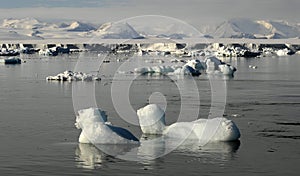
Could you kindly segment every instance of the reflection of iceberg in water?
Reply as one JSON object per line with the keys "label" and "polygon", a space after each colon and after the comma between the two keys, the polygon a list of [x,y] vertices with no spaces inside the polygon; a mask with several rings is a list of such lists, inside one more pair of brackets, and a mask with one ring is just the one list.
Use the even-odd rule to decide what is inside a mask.
{"label": "reflection of iceberg in water", "polygon": [[[188,139],[183,142],[174,140],[174,138],[167,138],[163,136],[157,137],[155,138],[150,136],[143,136],[144,139],[140,139],[141,145],[139,146],[137,155],[140,161],[152,160],[167,154],[172,151],[173,154],[176,153],[187,156],[196,157],[200,157],[205,156],[212,160],[225,157],[224,160],[230,160],[230,158],[226,158],[227,156],[229,157],[238,150],[240,145],[240,141],[225,142],[210,142],[203,146],[201,144],[197,145],[198,141],[194,140],[190,140]],[[182,143],[179,146],[178,143]],[[150,138],[150,140],[147,139]]]}
{"label": "reflection of iceberg in water", "polygon": [[[76,157],[77,166],[81,168],[94,169],[99,168],[103,166],[107,163],[116,158],[134,160],[138,161],[143,164],[149,168],[158,161],[157,158],[166,154],[168,150],[173,149],[172,142],[174,145],[174,140],[173,142],[168,139],[161,136],[160,137],[154,136],[143,136],[140,140],[140,145],[111,145],[103,144],[99,145],[87,144],[79,144],[75,152],[77,159]],[[240,141],[228,142],[217,142],[209,143],[204,146],[195,145],[195,142],[187,140],[175,150],[169,154],[177,154],[186,156],[191,157],[192,160],[195,159],[202,161],[206,163],[215,163],[226,162],[232,159],[235,152],[239,149]],[[113,156],[110,154],[114,153]]]}
{"label": "reflection of iceberg in water", "polygon": [[105,154],[93,145],[91,144],[85,144],[79,143],[75,151],[77,166],[81,168],[91,169],[95,169],[101,167],[105,157],[106,157],[106,154]]}

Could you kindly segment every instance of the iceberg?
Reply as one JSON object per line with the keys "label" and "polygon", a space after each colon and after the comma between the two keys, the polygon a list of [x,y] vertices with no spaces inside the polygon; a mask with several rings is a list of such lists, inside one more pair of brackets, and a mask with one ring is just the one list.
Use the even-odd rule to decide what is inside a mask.
{"label": "iceberg", "polygon": [[[182,66],[178,65],[167,66],[163,65],[153,66],[134,68],[134,73],[141,74],[147,74],[178,75],[185,75],[198,76],[202,74],[200,73],[215,74],[221,74],[231,76],[233,76],[235,71],[237,70],[236,68],[219,60],[219,59],[213,56],[209,57],[208,57],[202,61],[195,59],[190,60]],[[173,63],[173,60],[170,61]]]}
{"label": "iceberg", "polygon": [[237,70],[236,68],[230,65],[223,62],[217,58],[213,56],[209,57],[207,57],[204,61],[206,68],[206,73],[211,74],[222,73],[224,75],[233,76],[235,71]]}
{"label": "iceberg", "polygon": [[91,81],[95,80],[96,81],[100,81],[101,79],[100,77],[93,75],[81,72],[77,72],[69,71],[67,70],[66,72],[60,73],[55,76],[50,76],[46,77],[46,80],[49,81]]}
{"label": "iceberg", "polygon": [[[223,117],[216,118],[210,119],[200,119],[190,122],[178,122],[167,126],[165,122],[165,114],[163,110],[159,106],[155,104],[150,104],[138,110],[137,109],[137,113],[141,129],[143,133],[147,134],[162,135],[166,137],[172,138],[185,139],[198,140],[203,141],[201,140],[218,141],[234,141],[240,139],[240,132],[238,128],[234,122]],[[214,132],[211,136],[205,135],[207,131]]]}
{"label": "iceberg", "polygon": [[134,68],[134,73],[143,74],[152,74],[177,75],[186,75],[199,76],[204,68],[204,67],[200,61],[198,60],[191,60],[186,63],[186,64],[182,66],[176,65],[168,66],[162,65],[147,67]]}
{"label": "iceberg", "polygon": [[0,63],[7,64],[14,64],[12,65],[17,64],[21,64],[22,60],[19,58],[14,57],[10,57],[6,59],[0,59]]}
{"label": "iceberg", "polygon": [[17,56],[21,54],[16,50],[9,50],[5,48],[1,48],[0,55],[1,56]]}
{"label": "iceberg", "polygon": [[276,51],[277,56],[285,56],[294,54],[294,52],[287,48],[283,49],[281,49]]}
{"label": "iceberg", "polygon": [[79,109],[78,114],[76,117],[76,121],[75,125],[77,128],[82,130],[82,131],[79,137],[79,142],[81,143],[104,144],[138,144],[139,140],[132,134],[127,130],[123,128],[114,126],[109,122],[107,120],[107,116],[105,112],[100,109],[96,108],[89,108],[87,109],[80,110]]}

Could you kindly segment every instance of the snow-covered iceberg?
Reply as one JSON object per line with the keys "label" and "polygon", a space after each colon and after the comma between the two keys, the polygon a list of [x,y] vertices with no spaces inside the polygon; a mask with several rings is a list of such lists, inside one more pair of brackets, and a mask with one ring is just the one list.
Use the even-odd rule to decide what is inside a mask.
{"label": "snow-covered iceberg", "polygon": [[[161,134],[167,137],[173,138],[186,139],[196,140],[223,141],[234,141],[240,139],[240,132],[238,128],[234,122],[223,117],[216,118],[210,119],[200,119],[190,122],[178,122],[171,125],[167,126],[165,122],[165,113],[158,105],[154,104],[150,104],[138,110],[137,109],[137,113],[142,132],[148,134]],[[207,131],[215,133],[209,136],[205,135]]]}
{"label": "snow-covered iceberg", "polygon": [[54,76],[50,76],[46,77],[46,80],[51,81],[55,80],[56,81],[91,81],[95,80],[97,81],[101,80],[101,78],[97,76],[81,72],[77,72],[69,71],[68,70],[66,71],[58,74]]}
{"label": "snow-covered iceberg", "polygon": [[237,70],[236,68],[230,65],[223,62],[217,58],[213,56],[211,57],[207,57],[204,61],[205,65],[204,63],[206,69],[206,73],[211,74],[222,73],[224,75],[233,76],[235,71]]}
{"label": "snow-covered iceberg", "polygon": [[197,59],[190,60],[182,66],[178,65],[160,65],[144,67],[135,68],[133,73],[142,74],[154,74],[173,75],[187,75],[198,76],[202,73],[213,74],[221,74],[231,76],[233,76],[235,71],[236,71],[236,68],[219,60],[219,59],[213,56],[212,57],[208,57],[201,61]]}
{"label": "snow-covered iceberg", "polygon": [[139,143],[137,138],[127,130],[123,128],[114,126],[109,122],[107,120],[107,116],[105,112],[97,108],[87,108],[89,109],[85,109],[78,111],[78,116],[77,114],[75,126],[79,129],[83,130],[82,131],[79,137],[79,142],[81,143],[104,144],[137,144]]}
{"label": "snow-covered iceberg", "polygon": [[277,56],[285,56],[294,54],[296,52],[294,52],[287,48],[283,49],[280,49],[276,51]]}
{"label": "snow-covered iceberg", "polygon": [[134,69],[134,73],[143,74],[155,74],[174,75],[186,75],[199,76],[204,68],[202,64],[199,60],[191,60],[186,63],[186,64],[182,66],[178,65],[174,65],[170,66],[162,65],[147,67],[142,67],[136,68]]}

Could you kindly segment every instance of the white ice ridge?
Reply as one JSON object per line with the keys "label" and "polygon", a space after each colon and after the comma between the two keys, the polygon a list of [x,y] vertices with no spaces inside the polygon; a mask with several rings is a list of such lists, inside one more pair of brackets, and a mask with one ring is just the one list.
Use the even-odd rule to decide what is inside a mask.
{"label": "white ice ridge", "polygon": [[236,71],[236,68],[219,60],[219,59],[213,56],[212,57],[208,57],[201,61],[197,59],[190,60],[185,64],[183,66],[175,65],[170,66],[162,65],[153,66],[149,67],[144,67],[136,68],[135,67],[134,72],[140,74],[153,74],[157,73],[158,74],[179,75],[187,75],[198,76],[202,73],[213,74],[221,74],[226,75],[233,76],[235,71]]}
{"label": "white ice ridge", "polygon": [[101,80],[101,78],[97,76],[81,72],[65,71],[65,72],[57,74],[56,76],[50,76],[46,77],[46,80],[51,81],[53,80],[58,81],[90,81],[97,80],[97,81]]}
{"label": "white ice ridge", "polygon": [[[240,132],[238,128],[234,122],[222,117],[210,119],[200,119],[190,122],[178,122],[171,125],[167,126],[165,122],[165,113],[158,105],[154,104],[150,104],[136,111],[139,119],[140,126],[143,133],[148,134],[161,134],[167,137],[174,138],[197,140],[222,141],[234,141],[240,139]],[[214,134],[205,135],[208,132],[213,132]]]}
{"label": "white ice ridge", "polygon": [[77,115],[76,120],[75,126],[79,129],[83,130],[82,131],[79,137],[79,142],[81,143],[104,144],[132,144],[139,143],[139,140],[132,134],[127,130],[123,128],[114,126],[109,122],[107,122],[107,116],[105,112],[97,108],[89,108],[87,109],[79,110]]}

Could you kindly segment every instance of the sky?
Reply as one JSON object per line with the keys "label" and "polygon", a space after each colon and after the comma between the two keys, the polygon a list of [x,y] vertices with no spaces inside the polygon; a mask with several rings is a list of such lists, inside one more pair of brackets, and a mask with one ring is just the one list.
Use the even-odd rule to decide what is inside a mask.
{"label": "sky", "polygon": [[300,6],[300,0],[0,0],[0,18],[19,18],[30,17],[45,20],[77,20],[102,24],[104,22],[121,20],[126,18],[143,15],[159,15],[168,16],[182,20],[195,26],[198,26],[206,24],[216,24],[229,19],[234,18],[267,19],[265,20],[284,20],[295,23],[295,22],[300,23],[300,16],[296,15]]}

